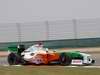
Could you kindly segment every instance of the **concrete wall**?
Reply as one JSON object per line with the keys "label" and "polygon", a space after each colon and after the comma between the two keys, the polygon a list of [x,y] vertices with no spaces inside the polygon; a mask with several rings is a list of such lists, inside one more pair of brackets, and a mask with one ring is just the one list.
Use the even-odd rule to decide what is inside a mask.
{"label": "concrete wall", "polygon": [[[44,47],[49,48],[55,48],[53,49],[58,48],[72,48],[85,47],[100,47],[100,38],[91,38],[87,39],[74,39],[60,40],[52,40],[46,41],[42,41],[44,46]],[[6,43],[0,43],[0,51],[4,51],[8,50],[9,45],[10,46],[14,46],[13,45],[17,46],[19,44],[16,42],[10,42]],[[23,44],[27,47],[26,48],[38,42],[36,41],[26,41],[28,42],[24,42],[20,43]]]}

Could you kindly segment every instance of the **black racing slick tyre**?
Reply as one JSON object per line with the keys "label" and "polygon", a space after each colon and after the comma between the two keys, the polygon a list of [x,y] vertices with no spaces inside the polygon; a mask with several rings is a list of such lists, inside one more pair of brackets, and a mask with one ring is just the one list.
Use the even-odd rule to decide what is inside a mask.
{"label": "black racing slick tyre", "polygon": [[61,53],[60,57],[60,61],[59,59],[61,65],[66,66],[66,65],[70,65],[72,60],[66,53]]}
{"label": "black racing slick tyre", "polygon": [[20,63],[20,59],[18,55],[15,53],[10,53],[8,56],[8,61],[9,65],[18,65]]}

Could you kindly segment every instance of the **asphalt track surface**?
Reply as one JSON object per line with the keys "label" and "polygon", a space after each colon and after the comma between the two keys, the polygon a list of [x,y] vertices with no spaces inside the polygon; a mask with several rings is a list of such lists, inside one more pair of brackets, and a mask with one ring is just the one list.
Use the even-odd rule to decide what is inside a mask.
{"label": "asphalt track surface", "polygon": [[[91,53],[93,59],[95,59],[95,61],[96,61],[94,65],[91,66],[100,66],[100,53]],[[8,65],[7,59],[7,55],[6,57],[0,57],[0,66],[7,65]]]}
{"label": "asphalt track surface", "polygon": [[93,53],[91,54],[93,59],[96,61],[94,65],[95,66],[100,66],[100,53]]}

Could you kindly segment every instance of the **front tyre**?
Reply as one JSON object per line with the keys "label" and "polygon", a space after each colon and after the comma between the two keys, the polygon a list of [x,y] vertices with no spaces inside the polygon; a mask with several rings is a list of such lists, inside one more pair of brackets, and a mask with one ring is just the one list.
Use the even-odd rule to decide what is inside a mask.
{"label": "front tyre", "polygon": [[15,53],[10,53],[8,56],[8,61],[9,65],[18,65],[20,63],[20,59],[18,55]]}
{"label": "front tyre", "polygon": [[70,65],[72,60],[66,53],[61,53],[60,57],[60,61],[59,59],[61,65],[67,66],[65,65]]}

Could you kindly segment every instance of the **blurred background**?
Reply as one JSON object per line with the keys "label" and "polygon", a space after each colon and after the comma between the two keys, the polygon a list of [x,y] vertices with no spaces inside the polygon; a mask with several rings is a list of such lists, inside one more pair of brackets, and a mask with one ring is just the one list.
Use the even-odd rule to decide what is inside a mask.
{"label": "blurred background", "polygon": [[29,46],[39,41],[42,41],[45,47],[54,48],[73,47],[87,47],[100,46],[100,11],[99,9],[100,5],[100,1],[98,0],[57,0],[0,0],[0,50],[7,50],[7,47],[10,45],[24,44],[28,46]]}

